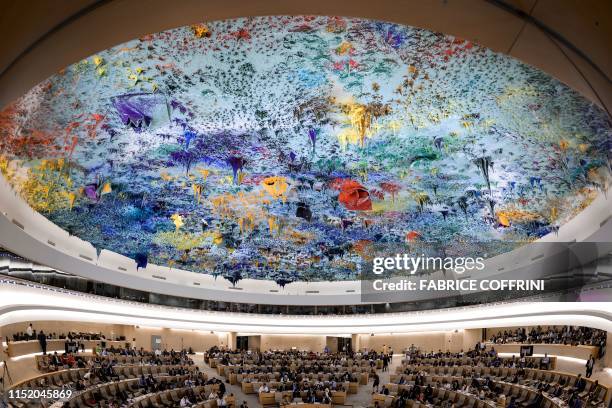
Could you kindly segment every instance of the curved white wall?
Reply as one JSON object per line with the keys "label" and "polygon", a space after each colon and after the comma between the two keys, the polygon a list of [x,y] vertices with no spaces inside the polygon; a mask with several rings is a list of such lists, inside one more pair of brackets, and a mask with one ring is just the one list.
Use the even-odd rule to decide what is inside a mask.
{"label": "curved white wall", "polygon": [[329,316],[290,316],[216,312],[192,310],[140,304],[31,285],[25,286],[12,284],[6,280],[0,280],[0,326],[21,322],[54,320],[151,326],[178,329],[248,332],[256,333],[313,334],[406,333],[410,332],[535,325],[579,325],[612,331],[612,302],[554,302],[546,303],[518,302],[410,313],[393,313],[377,315]]}

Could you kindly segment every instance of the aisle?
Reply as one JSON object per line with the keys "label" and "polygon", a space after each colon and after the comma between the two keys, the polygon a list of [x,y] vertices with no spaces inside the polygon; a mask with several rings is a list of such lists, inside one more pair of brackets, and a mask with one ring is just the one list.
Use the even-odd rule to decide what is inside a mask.
{"label": "aisle", "polygon": [[242,390],[240,384],[235,385],[231,385],[227,382],[225,378],[221,376],[217,373],[216,369],[210,368],[210,366],[203,361],[203,356],[198,356],[197,366],[200,367],[201,371],[207,375],[209,379],[215,377],[221,380],[225,383],[226,388],[226,392],[233,394],[236,398],[236,403],[237,407],[241,405],[243,401],[247,402],[249,408],[253,408],[260,407],[260,405],[256,394],[252,394],[246,395]]}
{"label": "aisle", "polygon": [[[347,399],[347,404],[357,408],[368,407],[372,407],[372,393],[373,389],[372,386],[373,381],[371,378],[368,385],[363,385],[358,388],[358,394],[348,394]],[[384,385],[390,382],[390,374],[395,373],[396,368],[401,364],[402,354],[394,354],[389,366],[389,370],[385,372],[377,370],[380,380],[380,385]]]}
{"label": "aisle", "polygon": [[[261,407],[256,394],[243,394],[240,384],[232,385],[224,381],[227,379],[218,375],[216,369],[211,368],[198,356],[196,363],[203,373],[207,374],[208,378],[217,377],[225,382],[227,392],[235,395],[237,407],[245,400],[250,408]],[[363,408],[372,406],[372,378],[368,384],[359,386],[357,394],[347,394],[347,406],[352,406],[356,408]],[[396,367],[401,364],[402,354],[394,354],[393,359],[389,366],[389,370],[385,373],[378,369],[378,374],[380,378],[380,384],[383,385],[389,383],[390,374],[395,372]]]}

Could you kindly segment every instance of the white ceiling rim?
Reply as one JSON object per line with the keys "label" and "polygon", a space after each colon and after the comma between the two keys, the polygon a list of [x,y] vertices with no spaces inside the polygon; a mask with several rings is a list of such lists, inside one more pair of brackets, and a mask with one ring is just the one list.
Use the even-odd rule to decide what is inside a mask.
{"label": "white ceiling rim", "polygon": [[199,311],[137,304],[92,296],[47,290],[31,287],[16,287],[10,284],[0,284],[0,326],[19,322],[53,320],[140,325],[178,329],[296,334],[300,333],[321,334],[348,333],[404,333],[422,331],[534,325],[579,325],[612,331],[612,302],[557,302],[543,303],[521,302],[439,310],[426,312],[394,313],[378,315],[326,316],[288,316]]}

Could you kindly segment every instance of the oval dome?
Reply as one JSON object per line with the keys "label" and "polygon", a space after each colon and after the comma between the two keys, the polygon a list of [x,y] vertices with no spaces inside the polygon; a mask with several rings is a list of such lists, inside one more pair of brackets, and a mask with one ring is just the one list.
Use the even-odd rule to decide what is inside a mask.
{"label": "oval dome", "polygon": [[607,187],[610,169],[611,125],[604,111],[550,76],[512,58],[458,38],[386,22],[341,17],[277,16],[209,22],[153,34],[113,47],[70,66],[40,84],[0,113],[0,171],[31,207],[68,232],[101,248],[131,257],[143,268],[149,263],[223,276],[233,282],[243,278],[268,279],[283,284],[295,281],[354,280],[374,254],[400,250],[417,254],[495,256],[555,232]]}

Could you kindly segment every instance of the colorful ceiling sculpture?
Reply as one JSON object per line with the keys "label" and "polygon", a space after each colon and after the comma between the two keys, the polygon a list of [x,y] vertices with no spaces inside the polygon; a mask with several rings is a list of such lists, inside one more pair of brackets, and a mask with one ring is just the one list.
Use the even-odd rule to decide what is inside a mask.
{"label": "colorful ceiling sculpture", "polygon": [[2,173],[33,208],[62,228],[102,249],[111,250],[135,259],[140,268],[150,263],[222,276],[233,282],[243,278],[272,279],[282,285],[297,280],[315,281],[356,279],[361,266],[382,245],[420,254],[438,252],[456,256],[470,251],[491,256],[550,234],[587,206],[605,186],[610,169],[611,125],[604,112],[550,76],[508,57],[461,39],[390,23],[337,17],[285,17],[281,16],[210,22],[149,35],[96,54],[57,73],[5,109],[0,116],[0,166]]}

